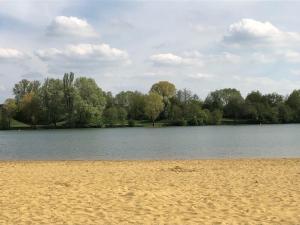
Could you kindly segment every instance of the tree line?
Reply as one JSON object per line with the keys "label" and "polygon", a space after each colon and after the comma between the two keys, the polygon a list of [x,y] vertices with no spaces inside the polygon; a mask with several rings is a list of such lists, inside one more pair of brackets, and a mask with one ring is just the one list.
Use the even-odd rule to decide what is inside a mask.
{"label": "tree line", "polygon": [[152,85],[147,95],[137,91],[123,91],[115,95],[110,92],[104,92],[92,78],[82,77],[75,78],[74,72],[64,74],[63,79],[48,78],[42,83],[35,80],[31,81],[24,79],[17,83],[13,88],[14,98],[9,98],[0,107],[0,128],[7,129],[12,128],[12,121],[16,120],[28,124],[32,127],[102,127],[125,126],[136,126],[140,124],[151,123],[154,127],[156,120],[166,125],[191,126],[227,123],[300,123],[300,90],[294,90],[290,95],[286,96],[274,93],[264,95],[257,91],[250,92],[244,99],[239,90],[230,88],[222,89],[211,92],[203,101],[188,89],[176,90],[175,85],[167,81],[161,81]]}

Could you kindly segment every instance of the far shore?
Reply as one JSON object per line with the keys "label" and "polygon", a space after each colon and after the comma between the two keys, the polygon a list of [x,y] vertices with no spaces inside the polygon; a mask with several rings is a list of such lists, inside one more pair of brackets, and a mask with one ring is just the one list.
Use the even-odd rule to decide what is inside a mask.
{"label": "far shore", "polygon": [[300,224],[300,157],[291,159],[252,159],[188,160],[154,161],[150,160],[128,161],[0,161],[0,224],[79,224],[214,224]]}

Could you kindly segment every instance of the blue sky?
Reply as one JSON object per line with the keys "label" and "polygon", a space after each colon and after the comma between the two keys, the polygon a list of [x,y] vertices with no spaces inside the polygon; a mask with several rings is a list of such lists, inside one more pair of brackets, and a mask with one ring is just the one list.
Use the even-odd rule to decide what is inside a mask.
{"label": "blue sky", "polygon": [[160,80],[168,80],[174,83],[177,88],[187,88],[204,98],[210,91],[226,87],[238,88],[244,95],[252,90],[259,90],[264,93],[271,92],[278,92],[284,95],[300,87],[300,21],[298,17],[300,2],[292,1],[250,1],[140,1],[47,0],[0,0],[0,102],[11,96],[13,84],[23,78],[43,80],[47,77],[62,77],[64,72],[74,71],[76,75],[93,77],[102,89],[116,93],[123,90],[138,90],[146,93],[153,83]]}

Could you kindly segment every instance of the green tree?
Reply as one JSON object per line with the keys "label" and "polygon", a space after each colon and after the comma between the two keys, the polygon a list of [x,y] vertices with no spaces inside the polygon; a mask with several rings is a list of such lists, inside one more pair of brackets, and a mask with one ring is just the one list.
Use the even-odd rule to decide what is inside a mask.
{"label": "green tree", "polygon": [[175,85],[167,81],[160,81],[157,83],[153,84],[150,90],[150,92],[153,92],[158,94],[162,96],[164,104],[164,107],[162,115],[163,118],[168,118],[171,110],[170,98],[174,97],[176,93],[176,90]]}
{"label": "green tree", "polygon": [[284,123],[289,123],[293,121],[293,112],[291,108],[287,105],[283,103],[281,103],[278,107],[278,116],[279,122]]}
{"label": "green tree", "polygon": [[[12,119],[15,115],[17,111],[17,107],[16,102],[14,99],[9,99],[11,98],[7,99],[2,107],[3,111],[3,119],[6,120],[7,125],[5,126],[8,128],[12,127],[11,126],[11,121]],[[3,123],[5,123],[4,121]]]}
{"label": "green tree", "polygon": [[223,114],[221,110],[216,109],[215,111],[214,109],[214,111],[210,113],[210,116],[209,120],[211,124],[216,125],[217,125],[221,124],[223,116]]}
{"label": "green tree", "polygon": [[94,79],[82,77],[77,78],[74,85],[76,89],[75,108],[75,113],[76,121],[79,125],[83,125],[85,126],[90,124],[97,125],[101,125],[102,115],[103,111],[105,107],[106,101],[103,91],[99,88]]}
{"label": "green tree", "polygon": [[70,72],[71,73],[65,73],[63,79],[63,86],[64,104],[65,110],[67,114],[67,124],[69,127],[73,126],[74,118],[73,120],[74,107],[75,103],[76,91],[74,85],[74,73]]}
{"label": "green tree", "polygon": [[293,117],[293,122],[300,122],[300,90],[294,90],[288,97],[286,101],[286,103],[290,108],[293,112],[292,111]]}
{"label": "green tree", "polygon": [[164,98],[169,98],[173,97],[176,93],[176,90],[175,85],[167,81],[160,81],[157,83],[153,84],[150,90],[150,92],[154,92],[160,95]]}
{"label": "green tree", "polygon": [[118,110],[116,106],[112,106],[110,107],[105,109],[103,114],[104,118],[105,124],[109,124],[107,125],[112,126],[117,123],[118,119]]}
{"label": "green tree", "polygon": [[14,86],[13,90],[14,96],[15,94],[16,103],[19,104],[20,100],[27,94],[28,94],[32,92],[37,93],[40,86],[40,82],[38,81],[29,81],[25,79],[22,80]]}
{"label": "green tree", "polygon": [[41,113],[41,104],[39,96],[35,92],[31,92],[26,94],[21,98],[20,103],[20,109],[21,113],[24,117],[25,121],[30,123],[32,127],[33,126],[34,126],[38,123],[38,119]]}
{"label": "green tree", "polygon": [[152,92],[150,92],[146,97],[145,113],[147,116],[152,122],[153,128],[154,126],[155,121],[164,108],[164,105],[162,96],[156,93]]}
{"label": "green tree", "polygon": [[228,116],[233,116],[232,113],[231,107],[236,107],[237,104],[242,104],[244,99],[243,98],[238,90],[229,88],[225,88],[227,89],[221,89],[210,93],[205,100],[204,105],[207,108],[212,111],[217,109],[221,111],[225,109],[226,113],[228,112]]}
{"label": "green tree", "polygon": [[48,124],[53,123],[55,127],[57,126],[57,122],[62,118],[64,110],[64,104],[63,106],[64,100],[63,83],[60,79],[47,78],[41,88],[41,93],[42,105],[45,111],[47,116],[47,120]]}

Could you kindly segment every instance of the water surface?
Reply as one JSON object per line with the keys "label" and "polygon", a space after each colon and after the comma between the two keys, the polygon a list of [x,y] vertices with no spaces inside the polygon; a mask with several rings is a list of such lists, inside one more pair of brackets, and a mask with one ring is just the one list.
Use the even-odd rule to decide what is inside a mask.
{"label": "water surface", "polygon": [[139,159],[191,159],[214,158],[231,158],[264,157],[272,158],[283,157],[300,157],[300,125],[242,125],[240,126],[214,126],[192,127],[145,128],[79,129],[51,130],[7,131],[0,131],[0,160],[66,160],[93,159],[98,160],[103,159],[108,160]]}

